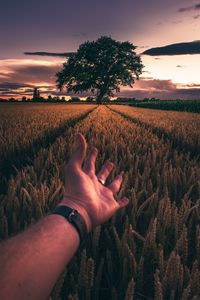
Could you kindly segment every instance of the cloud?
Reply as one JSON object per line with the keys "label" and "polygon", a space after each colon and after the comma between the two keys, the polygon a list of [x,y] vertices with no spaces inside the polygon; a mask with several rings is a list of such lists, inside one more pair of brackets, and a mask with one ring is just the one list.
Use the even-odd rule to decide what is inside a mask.
{"label": "cloud", "polygon": [[145,77],[141,77],[139,81],[136,81],[136,82],[133,89],[128,88],[124,87],[118,95],[118,96],[125,97],[134,97],[138,99],[151,98],[158,98],[163,100],[178,99],[199,99],[200,91],[200,84],[193,84],[183,85],[179,86],[175,84],[170,80],[164,80],[156,79],[149,77],[143,78]]}
{"label": "cloud", "polygon": [[190,11],[194,8],[191,6],[187,7],[181,8],[177,11],[181,13],[183,12]]}
{"label": "cloud", "polygon": [[165,46],[152,48],[148,49],[141,54],[143,54],[152,56],[171,55],[177,55],[196,54],[200,54],[200,41],[193,41],[191,42],[179,43],[167,45]]}
{"label": "cloud", "polygon": [[189,88],[187,87],[192,88],[198,88],[196,87],[200,88],[200,82],[199,84],[193,83],[191,84],[185,84],[184,87]]}
{"label": "cloud", "polygon": [[180,9],[177,11],[181,13],[194,10],[200,10],[200,3],[198,3],[198,4],[190,6],[180,8]]}
{"label": "cloud", "polygon": [[9,83],[10,81],[12,82],[16,80],[16,77],[19,82],[25,82],[25,84],[32,84],[38,85],[38,83],[44,83],[55,84],[56,78],[56,73],[61,69],[61,65],[43,66],[44,65],[38,66],[31,65],[29,66],[15,67],[17,68],[13,69],[13,73],[9,75]]}
{"label": "cloud", "polygon": [[[34,87],[39,87],[41,95],[45,95],[45,97],[50,94],[56,96],[67,96],[74,95],[71,93],[67,93],[65,89],[61,92],[57,91],[55,80],[55,75],[62,67],[62,61],[54,61],[36,60],[38,61],[30,60],[1,60],[2,69],[1,74],[6,74],[8,78],[0,78],[0,97],[8,98],[12,97],[21,98],[25,96],[29,98],[32,97]],[[127,87],[123,87],[119,96],[132,97],[136,97],[140,99],[147,97],[155,97],[163,99],[177,99],[175,98],[191,99],[198,98],[198,93],[200,90],[200,86],[194,84],[186,86],[178,86],[170,80],[161,80],[150,77],[141,77],[140,80],[136,81],[133,89]],[[88,93],[76,94],[81,97],[86,97],[92,94]],[[145,76],[149,76],[147,71]]]}
{"label": "cloud", "polygon": [[33,85],[29,85],[22,83],[16,83],[6,82],[2,82],[4,83],[0,83],[0,90],[17,90],[21,88],[33,87]]}
{"label": "cloud", "polygon": [[175,66],[178,68],[182,68],[184,66],[179,65]]}
{"label": "cloud", "polygon": [[24,52],[25,55],[44,56],[59,57],[69,57],[73,56],[76,52],[68,52],[60,53],[44,52],[40,52],[36,51],[38,52]]}
{"label": "cloud", "polygon": [[[24,59],[26,60],[1,60],[2,70],[0,80],[0,96],[6,96],[8,97],[17,96],[21,97],[23,95],[32,95],[34,86],[40,88],[41,93],[45,93],[50,92],[56,90],[56,78],[55,74],[61,69],[62,65],[62,61],[47,61],[43,60],[39,61]],[[5,74],[7,76],[2,76]]]}
{"label": "cloud", "polygon": [[163,100],[171,100],[176,99],[191,100],[200,99],[199,94],[200,96],[200,87],[199,89],[195,88],[197,89],[178,89],[170,91],[171,90],[163,92],[165,93],[158,91],[151,91],[133,90],[132,92],[128,91],[125,91],[120,94],[118,94],[118,96],[125,97],[134,97],[138,99],[151,98],[157,98]]}
{"label": "cloud", "polygon": [[34,86],[25,84],[24,83],[20,83],[2,82],[4,83],[0,83],[0,96],[12,97],[22,95],[29,95],[33,94],[33,90]]}
{"label": "cloud", "polygon": [[140,80],[136,81],[134,87],[134,89],[138,89],[148,91],[155,91],[164,92],[170,90],[174,90],[176,89],[176,85],[170,80],[163,80],[155,79],[151,77],[145,77],[147,78],[141,77]]}
{"label": "cloud", "polygon": [[144,46],[146,45],[142,46],[138,46],[138,48],[143,49],[145,49],[149,47],[148,45]]}
{"label": "cloud", "polygon": [[[30,96],[30,98],[33,94],[33,91],[35,87],[35,85],[28,85],[21,83],[9,83],[5,82],[0,84],[0,98],[1,96],[10,97],[16,97],[16,98],[24,96]],[[55,86],[47,85],[48,86],[43,86],[37,85],[37,89],[38,87],[40,90],[40,94],[51,94],[56,93],[56,89]]]}
{"label": "cloud", "polygon": [[6,79],[4,78],[8,78],[8,74],[6,74],[2,72],[0,72],[0,79],[2,78]]}
{"label": "cloud", "polygon": [[179,99],[183,99],[187,100],[192,99],[199,99],[200,91],[200,85],[194,84],[179,86],[175,84],[170,80],[163,80],[155,79],[148,77],[150,78],[142,78],[138,81],[135,84],[133,89],[125,88],[122,89],[121,92],[116,95],[123,97],[134,97],[138,99],[151,98],[158,98],[162,100]]}
{"label": "cloud", "polygon": [[[198,99],[200,94],[200,84],[190,84],[179,87],[170,80],[162,80],[156,79],[149,77],[145,78],[143,77],[138,82],[137,80],[135,84],[133,89],[126,87],[122,87],[120,93],[116,94],[116,96],[127,97],[134,97],[140,99],[147,98],[145,97],[151,98],[153,97],[163,99]],[[30,85],[22,83],[8,82],[0,83],[0,97],[8,98],[12,97],[19,98],[23,98],[21,96],[32,97],[34,85]],[[41,95],[64,96],[69,96],[74,94],[72,93],[67,93],[66,90],[59,92],[54,85],[49,84],[45,86],[43,85],[39,85],[37,86],[40,90]],[[85,97],[93,95],[88,92],[84,92],[76,95],[80,97]]]}

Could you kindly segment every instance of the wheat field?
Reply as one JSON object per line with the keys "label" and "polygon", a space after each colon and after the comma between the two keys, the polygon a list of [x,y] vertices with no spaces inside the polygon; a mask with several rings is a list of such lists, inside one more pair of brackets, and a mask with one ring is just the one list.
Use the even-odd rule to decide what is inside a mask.
{"label": "wheat field", "polygon": [[63,197],[63,179],[62,164],[70,158],[75,135],[80,132],[85,136],[89,146],[95,145],[99,150],[96,166],[97,172],[108,159],[116,165],[107,183],[122,171],[125,171],[124,181],[117,197],[127,196],[130,200],[129,205],[120,211],[106,223],[94,229],[60,277],[53,290],[49,300],[130,300],[134,299],[177,300],[200,299],[200,150],[200,116],[197,114],[143,109],[119,105],[85,105],[17,104],[0,106],[0,189],[0,239],[3,240],[23,230],[50,212]]}

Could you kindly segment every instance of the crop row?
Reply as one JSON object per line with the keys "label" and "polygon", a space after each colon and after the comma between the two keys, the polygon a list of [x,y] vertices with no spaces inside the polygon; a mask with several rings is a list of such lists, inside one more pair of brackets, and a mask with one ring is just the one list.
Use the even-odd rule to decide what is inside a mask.
{"label": "crop row", "polygon": [[180,112],[165,111],[145,109],[141,108],[136,108],[128,106],[121,106],[113,105],[108,107],[120,113],[123,116],[127,117],[134,122],[140,124],[145,127],[150,129],[160,137],[162,136],[171,141],[172,147],[178,148],[180,151],[182,150],[191,154],[191,156],[199,156],[200,150],[200,115],[192,113]]}
{"label": "crop row", "polygon": [[86,105],[88,106],[82,105],[77,106],[69,105],[42,105],[44,104],[36,105],[32,104],[30,105],[20,104],[22,105],[13,104],[8,106],[4,104],[5,105],[0,106],[0,138],[1,142],[0,147],[0,190],[5,184],[4,177],[8,177],[17,169],[27,164],[30,164],[34,156],[40,148],[48,147],[59,136],[65,131],[67,127],[71,126],[88,113],[94,106]]}
{"label": "crop row", "polygon": [[61,126],[67,121],[65,120],[78,116],[91,108],[91,106],[80,105],[75,107],[72,105],[32,105],[28,106],[24,104],[18,105],[16,104],[11,106],[5,105],[0,106],[0,153],[1,158],[8,152],[14,151],[17,147],[18,150],[21,146],[32,143],[33,140],[37,139],[42,136],[48,135],[52,130]]}
{"label": "crop row", "polygon": [[24,168],[14,177],[9,180],[7,193],[1,195],[0,222],[1,238],[3,239],[22,230],[52,210],[62,197],[63,191],[63,178],[62,169],[63,161],[67,161],[71,153],[75,134],[82,131],[90,145],[95,145],[99,150],[96,167],[98,171],[102,164],[109,159],[117,166],[111,176],[110,181],[121,171],[125,170],[125,180],[117,197],[128,196],[130,200],[128,207],[122,210],[107,223],[94,229],[90,235],[84,248],[80,249],[59,280],[52,294],[51,299],[67,299],[71,300],[86,299],[138,299],[198,299],[200,295],[200,229],[199,225],[200,203],[200,165],[196,159],[191,159],[183,153],[178,153],[171,145],[169,141],[159,138],[144,126],[133,123],[104,106],[99,107],[74,126],[66,129],[65,134],[57,139],[49,148],[40,149],[34,159],[33,164]]}

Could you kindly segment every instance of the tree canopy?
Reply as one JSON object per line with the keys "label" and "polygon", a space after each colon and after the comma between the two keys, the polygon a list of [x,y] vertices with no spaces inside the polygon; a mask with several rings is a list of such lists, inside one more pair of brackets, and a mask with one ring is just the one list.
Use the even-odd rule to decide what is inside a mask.
{"label": "tree canopy", "polygon": [[72,92],[76,93],[83,92],[90,92],[95,93],[99,104],[105,96],[113,96],[115,92],[120,92],[120,86],[128,86],[132,87],[136,79],[139,79],[139,75],[141,75],[143,67],[140,56],[137,55],[135,51],[136,47],[128,41],[122,42],[114,40],[110,37],[103,36],[92,42],[88,41],[80,45],[78,50],[75,54],[71,55],[67,61],[63,65],[63,69],[57,73],[57,87],[62,90],[65,85],[68,92]]}

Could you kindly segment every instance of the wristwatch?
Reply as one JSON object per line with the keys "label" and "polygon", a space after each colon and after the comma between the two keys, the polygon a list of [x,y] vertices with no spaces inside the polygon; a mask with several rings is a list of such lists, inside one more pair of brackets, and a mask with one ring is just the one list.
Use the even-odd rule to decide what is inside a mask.
{"label": "wristwatch", "polygon": [[72,224],[76,229],[77,230],[80,237],[80,243],[83,244],[87,235],[87,227],[84,219],[79,213],[77,210],[67,206],[63,205],[62,206],[60,205],[55,208],[52,213],[55,214],[63,216],[66,220]]}

